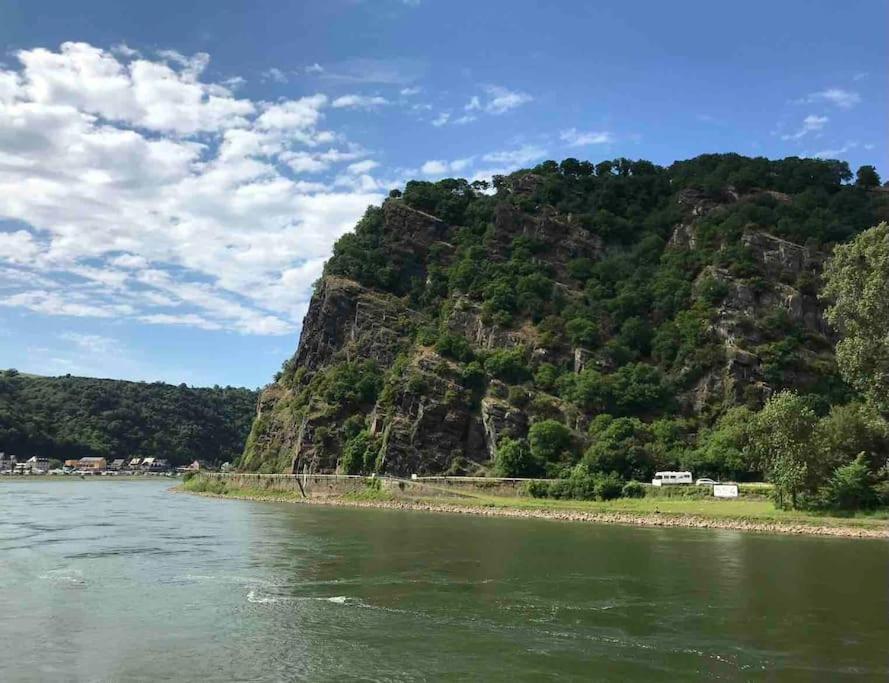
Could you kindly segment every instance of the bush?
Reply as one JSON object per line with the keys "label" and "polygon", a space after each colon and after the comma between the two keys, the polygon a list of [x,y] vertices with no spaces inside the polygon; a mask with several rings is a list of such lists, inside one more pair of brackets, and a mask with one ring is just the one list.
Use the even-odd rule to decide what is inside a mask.
{"label": "bush", "polygon": [[552,461],[557,460],[572,447],[572,431],[562,423],[551,419],[547,419],[531,425],[529,432],[529,440],[531,453],[537,459],[543,461]]}
{"label": "bush", "polygon": [[526,390],[519,386],[511,386],[508,392],[507,399],[510,404],[519,408],[523,408],[530,402],[530,396]]}
{"label": "bush", "polygon": [[367,430],[362,430],[345,444],[340,462],[340,468],[344,474],[359,474],[363,472],[367,473],[375,470],[377,453],[376,444]]}
{"label": "bush", "polygon": [[553,364],[547,363],[542,363],[537,369],[534,374],[534,382],[537,387],[545,391],[549,391],[553,389],[559,376],[559,371]]}
{"label": "bush", "polygon": [[624,484],[621,493],[622,497],[629,498],[641,498],[645,496],[645,487],[642,483],[632,480],[634,481],[629,481]]}
{"label": "bush", "polygon": [[458,361],[467,362],[473,359],[474,355],[468,342],[464,337],[448,333],[442,333],[435,343],[435,348],[436,352],[443,356],[451,358]]}
{"label": "bush", "polygon": [[570,340],[574,346],[591,347],[595,347],[599,342],[599,329],[597,325],[591,321],[583,318],[575,318],[567,322],[565,327]]}
{"label": "bush", "polygon": [[622,479],[615,473],[589,475],[580,470],[575,469],[568,478],[550,482],[530,482],[526,488],[526,492],[533,497],[541,498],[583,500],[610,500],[620,497],[625,485]]}
{"label": "bush", "polygon": [[613,420],[595,436],[593,444],[588,448],[583,457],[583,464],[590,473],[614,472],[627,479],[645,480],[650,479],[654,468],[654,463],[651,451],[652,436],[646,425],[634,418],[619,418]]}
{"label": "bush", "polygon": [[876,502],[876,496],[872,485],[870,472],[865,454],[861,453],[853,462],[837,468],[828,481],[824,491],[824,501],[829,507],[847,510],[868,508],[873,506]]}
{"label": "bush", "polygon": [[535,476],[539,471],[539,466],[532,454],[527,442],[523,439],[512,439],[507,437],[502,439],[498,445],[495,460],[495,470],[500,477],[526,477]]}
{"label": "bush", "polygon": [[615,471],[610,473],[594,477],[596,498],[603,501],[615,499],[620,497],[624,486],[624,481]]}
{"label": "bush", "polygon": [[519,383],[529,378],[530,372],[526,364],[523,350],[519,348],[496,350],[485,359],[484,368],[491,375],[509,383]]}

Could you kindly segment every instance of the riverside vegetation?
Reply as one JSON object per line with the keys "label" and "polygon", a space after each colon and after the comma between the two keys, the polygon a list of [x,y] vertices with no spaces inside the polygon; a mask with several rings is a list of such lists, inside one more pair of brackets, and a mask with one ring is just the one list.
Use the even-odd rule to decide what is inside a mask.
{"label": "riverside vegetation", "polygon": [[240,455],[255,412],[256,391],[230,387],[194,388],[189,386],[74,377],[44,377],[0,370],[0,450],[26,457],[35,454],[57,460],[87,456],[100,456],[108,458],[155,457],[166,458],[175,466],[187,464],[196,459],[217,464],[234,460]]}
{"label": "riverside vegetation", "polygon": [[339,239],[312,298],[297,352],[260,396],[259,409],[239,465],[245,471],[415,474],[492,474],[560,479],[532,486],[531,494],[553,498],[610,498],[636,495],[655,470],[679,469],[726,480],[771,482],[778,507],[865,509],[889,504],[887,363],[889,236],[889,195],[870,166],[853,175],[843,161],[790,158],[778,161],[709,154],[664,168],[645,161],[550,162],[484,183],[450,178],[436,183],[413,181],[365,214],[354,231]]}

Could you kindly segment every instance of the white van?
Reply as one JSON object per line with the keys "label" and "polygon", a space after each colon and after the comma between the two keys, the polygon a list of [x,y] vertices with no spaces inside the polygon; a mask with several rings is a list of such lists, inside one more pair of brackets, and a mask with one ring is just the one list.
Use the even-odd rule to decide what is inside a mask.
{"label": "white van", "polygon": [[691,485],[693,481],[691,472],[681,472],[666,471],[662,472],[656,472],[656,473],[651,483],[655,486],[686,484]]}

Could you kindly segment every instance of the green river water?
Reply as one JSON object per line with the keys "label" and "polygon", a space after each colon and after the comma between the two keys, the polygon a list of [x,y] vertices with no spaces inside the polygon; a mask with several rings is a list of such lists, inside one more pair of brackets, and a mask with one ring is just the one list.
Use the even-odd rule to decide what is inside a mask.
{"label": "green river water", "polygon": [[886,680],[889,676],[889,545],[882,541],[810,538],[695,529],[660,529],[222,500],[169,493],[170,481],[139,482],[79,481],[0,482],[0,681],[186,681],[307,680],[312,681],[535,680]]}

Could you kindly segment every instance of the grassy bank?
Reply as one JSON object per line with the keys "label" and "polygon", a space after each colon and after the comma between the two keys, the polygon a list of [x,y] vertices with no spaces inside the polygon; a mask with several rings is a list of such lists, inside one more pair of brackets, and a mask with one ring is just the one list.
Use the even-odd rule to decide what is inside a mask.
{"label": "grassy bank", "polygon": [[883,510],[846,516],[831,515],[808,512],[778,510],[768,500],[743,500],[664,498],[628,498],[609,501],[580,501],[491,496],[483,493],[462,496],[458,499],[430,496],[395,495],[370,486],[364,491],[336,496],[304,498],[300,492],[259,486],[232,486],[229,482],[195,477],[183,484],[179,489],[193,493],[263,501],[290,502],[431,511],[490,516],[502,516],[626,524],[642,526],[665,526],[734,529],[751,531],[874,538],[889,538],[889,511]]}

